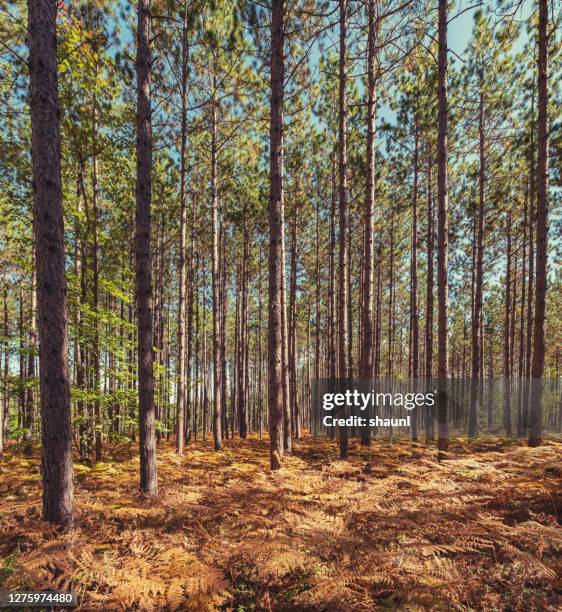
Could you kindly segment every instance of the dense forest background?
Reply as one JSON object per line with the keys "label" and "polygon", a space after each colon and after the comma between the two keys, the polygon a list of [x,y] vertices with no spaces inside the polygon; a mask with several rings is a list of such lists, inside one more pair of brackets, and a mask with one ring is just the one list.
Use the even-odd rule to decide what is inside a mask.
{"label": "dense forest background", "polygon": [[[258,1],[248,0],[28,0],[7,0],[0,7],[0,587],[75,589],[83,609],[363,610],[410,605],[422,609],[560,609],[561,364],[562,332],[561,232],[560,7],[545,0],[460,2],[414,0]],[[310,433],[316,379],[404,380],[441,390],[435,411],[413,412],[409,432],[382,428],[355,439],[344,426],[320,439]],[[461,380],[450,397],[442,390],[449,379]]]}
{"label": "dense forest background", "polygon": [[[155,2],[153,6],[152,115],[153,130],[151,267],[153,283],[154,375],[157,437],[170,437],[180,419],[187,439],[206,438],[212,427],[215,368],[223,371],[221,400],[224,435],[265,430],[267,421],[268,227],[269,155],[269,11],[257,2]],[[453,7],[450,14],[449,93],[449,374],[458,377],[529,377],[532,358],[537,142],[536,14],[530,1],[513,7],[491,4]],[[346,193],[348,210],[345,288],[350,371],[359,376],[364,276],[372,274],[373,371],[374,377],[436,376],[437,243],[437,54],[435,9],[420,2],[375,2],[374,99],[370,108],[366,64],[368,52],[368,2],[349,3],[346,18]],[[58,58],[69,332],[68,341],[75,443],[83,457],[101,458],[102,441],[135,435],[137,428],[137,332],[134,290],[135,176],[135,11],[126,3],[88,1],[59,4],[58,19]],[[337,373],[340,219],[338,137],[339,119],[339,7],[333,3],[298,3],[285,7],[284,246],[284,350],[293,433],[298,436],[308,414],[311,380]],[[25,4],[9,1],[1,10],[1,183],[3,412],[5,438],[34,440],[39,434],[37,340]],[[544,377],[559,378],[561,354],[560,214],[559,41],[552,21],[550,95],[551,205]],[[374,229],[369,249],[372,271],[365,268],[365,208],[370,196]],[[375,150],[373,195],[368,195],[368,146]],[[368,143],[368,113],[376,113],[372,142]]]}

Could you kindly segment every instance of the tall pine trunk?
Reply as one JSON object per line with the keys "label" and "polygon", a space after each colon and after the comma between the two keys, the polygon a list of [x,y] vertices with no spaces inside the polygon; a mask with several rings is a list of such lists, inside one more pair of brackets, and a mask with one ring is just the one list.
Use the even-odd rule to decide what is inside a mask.
{"label": "tall pine trunk", "polygon": [[447,0],[439,0],[438,21],[438,136],[437,147],[438,193],[438,309],[438,374],[440,389],[438,401],[438,451],[447,451],[449,442],[447,384],[448,374],[448,309],[449,305],[448,290],[448,178],[447,174],[448,154],[448,127],[447,56],[448,51],[447,41],[448,5]]}
{"label": "tall pine trunk", "polygon": [[468,438],[474,438],[478,434],[477,419],[477,407],[479,395],[479,380],[482,376],[483,363],[482,356],[482,345],[481,328],[483,301],[483,245],[486,167],[484,122],[485,112],[484,89],[483,76],[481,73],[480,78],[479,111],[478,115],[479,137],[479,191],[477,233],[476,246],[475,287],[471,328],[472,355],[471,366],[471,387],[469,429]]}
{"label": "tall pine trunk", "polygon": [[[347,261],[348,257],[347,240],[349,217],[349,211],[347,198],[347,130],[346,61],[346,40],[347,22],[346,18],[347,0],[339,0],[339,125],[338,148],[339,176],[339,243],[338,298],[338,357],[339,377],[343,382],[349,375],[348,297],[348,285],[347,281],[348,267]],[[340,459],[346,459],[349,453],[348,446],[348,433],[346,427],[340,427],[339,433]]]}
{"label": "tall pine trunk", "polygon": [[226,252],[227,236],[226,223],[223,219],[222,226],[222,243],[223,247],[220,253],[221,271],[221,278],[222,296],[220,300],[220,350],[221,372],[221,408],[222,432],[228,440],[229,435],[227,413],[227,365],[226,346],[228,302],[227,271]]}
{"label": "tall pine trunk", "polygon": [[65,274],[65,264],[59,123],[58,83],[56,49],[56,28],[57,4],[55,0],[28,1],[28,30],[32,143],[33,192],[39,333],[40,373],[40,393],[42,430],[43,520],[66,532],[73,528],[73,483],[70,390],[67,357],[67,288]]}
{"label": "tall pine trunk", "polygon": [[315,282],[315,343],[314,362],[315,392],[318,392],[318,381],[320,377],[320,362],[321,340],[321,287],[320,264],[320,199],[316,201],[315,229]]}
{"label": "tall pine trunk", "polygon": [[[425,373],[427,388],[431,389],[431,380],[433,376],[433,337],[434,293],[434,217],[432,171],[432,161],[431,150],[428,151],[427,175],[427,257],[426,302],[425,339]],[[426,442],[434,439],[434,414],[433,407],[426,408],[425,429]]]}
{"label": "tall pine trunk", "polygon": [[268,397],[270,448],[270,465],[272,470],[280,469],[283,452],[283,383],[282,302],[283,230],[282,226],[283,186],[283,110],[284,56],[283,44],[284,34],[284,0],[272,0],[271,33],[271,63],[270,152],[269,245],[269,282],[268,291],[269,297],[268,316]]}
{"label": "tall pine trunk", "polygon": [[188,49],[187,10],[185,9],[182,29],[181,84],[181,128],[180,163],[180,225],[178,263],[178,309],[177,352],[177,388],[176,421],[176,452],[181,455],[184,453],[185,438],[184,434],[186,410],[186,390],[185,386],[186,366],[186,255],[187,218],[186,203],[186,156],[187,134],[187,77]]}
{"label": "tall pine trunk", "polygon": [[157,496],[157,476],[153,360],[153,331],[151,269],[151,176],[152,154],[151,105],[151,60],[150,53],[151,25],[150,0],[138,0],[137,60],[137,111],[136,116],[137,128],[136,217],[135,234],[137,333],[138,365],[139,431],[140,463],[140,491],[149,496]]}
{"label": "tall pine trunk", "polygon": [[263,431],[263,384],[262,380],[263,362],[262,337],[262,331],[263,327],[262,322],[263,316],[262,293],[262,254],[260,249],[258,276],[258,313],[257,336],[257,356],[258,360],[257,369],[258,367],[257,376],[258,404],[258,432],[261,439]]}
{"label": "tall pine trunk", "polygon": [[510,341],[511,337],[510,332],[511,292],[512,244],[512,217],[510,211],[507,220],[507,253],[506,270],[504,332],[503,366],[504,404],[503,421],[506,435],[511,436],[511,427],[512,423],[511,414],[511,403],[510,356],[512,348]]}
{"label": "tall pine trunk", "polygon": [[549,167],[548,148],[548,6],[547,0],[538,0],[539,7],[538,30],[538,118],[537,189],[536,232],[536,256],[535,307],[533,349],[531,376],[536,390],[533,394],[529,422],[529,446],[535,447],[542,443],[542,380],[544,373],[545,345],[545,321],[547,281],[548,198],[548,171]]}
{"label": "tall pine trunk", "polygon": [[37,333],[36,326],[36,271],[35,264],[33,264],[30,307],[29,338],[28,354],[27,377],[29,382],[26,392],[26,413],[28,421],[24,450],[24,454],[28,456],[32,455],[32,451],[34,420],[34,410],[35,402],[33,380],[35,376],[35,360],[36,338]]}
{"label": "tall pine trunk", "polygon": [[[92,151],[92,266],[93,277],[92,302],[94,317],[92,360],[93,362],[93,381],[94,393],[93,420],[92,424],[94,429],[94,461],[100,461],[102,454],[102,429],[103,425],[102,418],[100,396],[101,391],[100,386],[101,379],[100,364],[100,347],[99,328],[100,324],[99,305],[99,223],[98,196],[98,164],[97,141],[98,119],[97,100],[94,94],[92,116],[92,138],[93,142]],[[97,79],[97,66],[95,71]]]}
{"label": "tall pine trunk", "polygon": [[[8,306],[8,286],[5,277],[3,279],[3,322],[4,348],[3,354],[4,358],[2,384],[2,401],[0,405],[0,458],[4,450],[4,446],[7,440],[7,429],[4,424],[7,419],[9,408],[9,329]],[[0,360],[0,368],[3,366]]]}
{"label": "tall pine trunk", "polygon": [[524,204],[523,219],[522,265],[521,278],[520,326],[519,333],[518,377],[518,408],[517,437],[522,438],[524,434],[523,406],[524,374],[525,352],[525,317],[526,295],[526,280],[527,231],[528,217],[528,189],[526,189]]}
{"label": "tall pine trunk", "polygon": [[[188,389],[186,396],[185,423],[185,436],[186,440],[190,440],[190,421],[195,423],[195,418],[190,419],[191,411],[195,412],[195,386],[191,384],[193,363],[193,349],[194,341],[193,324],[197,292],[195,287],[196,285],[195,229],[197,220],[197,200],[195,194],[191,203],[192,208],[191,213],[191,232],[189,256],[188,273],[187,304],[187,331],[186,382]],[[195,429],[192,434],[195,436]]]}
{"label": "tall pine trunk", "polygon": [[[373,371],[373,341],[374,337],[373,326],[373,304],[372,289],[374,280],[373,257],[374,211],[375,187],[375,159],[376,151],[375,147],[376,93],[376,29],[377,25],[376,4],[375,0],[369,0],[368,5],[367,79],[368,94],[367,115],[367,173],[366,194],[364,218],[364,238],[361,304],[361,341],[360,378],[371,378]],[[362,428],[361,444],[368,445],[370,441],[369,428]]]}
{"label": "tall pine trunk", "polygon": [[388,316],[388,325],[387,334],[388,338],[387,342],[388,346],[387,365],[387,376],[390,380],[393,375],[393,360],[394,320],[394,250],[395,245],[394,216],[394,210],[391,210],[390,237],[389,270],[389,293]]}
{"label": "tall pine trunk", "polygon": [[[330,273],[328,295],[329,308],[328,353],[327,357],[328,363],[328,376],[333,382],[336,378],[338,369],[337,332],[338,334],[337,311],[336,282],[336,224],[337,202],[336,159],[336,151],[335,147],[331,157],[331,193],[330,216],[330,233],[329,238],[330,242],[329,265]],[[331,439],[335,438],[335,428],[329,428],[328,432]]]}
{"label": "tall pine trunk", "polygon": [[289,373],[289,359],[288,340],[289,326],[287,318],[286,289],[286,266],[285,229],[285,211],[284,202],[282,199],[281,206],[281,285],[282,289],[281,294],[282,353],[283,357],[282,364],[283,421],[283,444],[285,452],[289,454],[292,452],[292,440],[291,403]]}
{"label": "tall pine trunk", "polygon": [[[418,297],[418,263],[417,259],[418,249],[418,186],[419,164],[419,136],[417,122],[416,118],[415,133],[414,166],[413,204],[412,217],[412,244],[411,267],[411,284],[412,288],[411,299],[411,326],[412,330],[411,343],[411,361],[412,365],[411,374],[413,381],[417,380],[419,376],[419,320]],[[418,440],[418,410],[416,406],[411,413],[411,434],[413,442]]]}
{"label": "tall pine trunk", "polygon": [[249,341],[247,332],[248,304],[248,276],[249,254],[249,236],[247,222],[247,211],[244,207],[243,214],[243,233],[242,237],[243,247],[242,268],[241,268],[239,289],[240,293],[240,326],[238,356],[238,404],[239,432],[240,438],[245,439],[248,433],[248,409],[247,396],[248,392],[247,369],[247,352]]}
{"label": "tall pine trunk", "polygon": [[220,340],[220,316],[219,293],[220,286],[218,245],[219,237],[218,200],[217,181],[218,160],[217,133],[216,77],[213,77],[213,98],[211,104],[211,186],[212,208],[212,313],[213,320],[212,337],[213,363],[213,403],[214,407],[213,418],[213,437],[215,450],[219,451],[222,447],[221,388],[221,363]]}
{"label": "tall pine trunk", "polygon": [[290,386],[290,402],[292,426],[292,430],[296,438],[300,439],[300,426],[299,403],[297,396],[298,383],[297,378],[297,313],[296,308],[297,286],[298,235],[297,237],[298,225],[298,190],[297,192],[294,207],[291,231],[291,257],[290,280],[289,313],[289,364]]}

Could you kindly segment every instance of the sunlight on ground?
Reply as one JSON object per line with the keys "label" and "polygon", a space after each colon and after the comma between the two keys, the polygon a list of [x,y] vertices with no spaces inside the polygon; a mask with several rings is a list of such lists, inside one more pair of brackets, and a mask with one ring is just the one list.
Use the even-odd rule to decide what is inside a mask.
{"label": "sunlight on ground", "polygon": [[281,471],[269,473],[267,440],[252,436],[246,441],[227,442],[223,453],[214,453],[210,442],[189,447],[184,457],[176,456],[169,444],[159,447],[159,501],[150,503],[137,494],[138,459],[134,445],[107,448],[103,462],[91,467],[75,464],[77,526],[73,536],[54,537],[43,529],[40,517],[39,452],[29,461],[11,446],[0,466],[0,588],[72,588],[78,592],[83,610],[151,610],[182,609],[369,610],[385,607],[408,606],[426,609],[487,609],[554,610],[561,605],[560,517],[562,443],[550,441],[535,450],[499,439],[452,443],[448,461],[437,463],[435,448],[408,442],[375,442],[370,450],[351,444],[351,461],[340,462],[334,441],[296,440],[294,456],[287,458]]}

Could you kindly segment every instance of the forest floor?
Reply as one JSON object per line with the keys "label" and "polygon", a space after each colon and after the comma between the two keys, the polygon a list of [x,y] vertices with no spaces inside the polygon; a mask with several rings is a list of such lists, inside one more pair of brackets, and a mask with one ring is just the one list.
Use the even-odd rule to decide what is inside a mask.
{"label": "forest floor", "polygon": [[25,458],[13,444],[0,463],[0,588],[73,588],[79,596],[81,610],[389,610],[556,610],[562,608],[562,443],[551,440],[536,449],[497,439],[452,442],[448,460],[437,463],[435,447],[403,441],[374,442],[369,450],[352,443],[350,462],[339,461],[335,442],[327,440],[315,441],[308,437],[295,443],[294,453],[275,474],[268,470],[268,441],[253,436],[245,442],[227,440],[224,452],[213,453],[210,442],[193,444],[182,458],[175,455],[171,445],[161,444],[158,460],[160,497],[157,502],[147,502],[137,493],[138,459],[135,446],[120,445],[106,449],[103,462],[91,467],[75,463],[76,529],[71,536],[57,536],[45,530],[40,519],[40,489],[38,448],[33,459]]}

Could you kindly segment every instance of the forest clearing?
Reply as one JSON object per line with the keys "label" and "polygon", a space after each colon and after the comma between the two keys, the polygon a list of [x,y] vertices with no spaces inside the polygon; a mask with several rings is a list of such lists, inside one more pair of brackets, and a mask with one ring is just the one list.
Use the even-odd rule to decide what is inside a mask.
{"label": "forest clearing", "polygon": [[403,440],[374,442],[369,450],[353,443],[349,462],[340,461],[336,442],[303,437],[277,473],[268,470],[268,441],[253,435],[246,441],[227,442],[222,453],[214,453],[211,441],[188,447],[186,456],[178,457],[170,443],[159,447],[160,498],[155,504],[137,493],[138,456],[132,444],[108,448],[102,462],[90,467],[76,464],[76,520],[74,534],[52,538],[41,522],[40,479],[37,459],[28,459],[12,448],[0,468],[0,575],[5,588],[70,588],[78,592],[81,610],[358,610],[391,609],[555,611],[562,605],[562,535],[558,524],[562,510],[562,443],[548,440],[538,449],[493,438],[468,444],[465,440],[452,439],[448,460],[437,463],[435,447]]}

